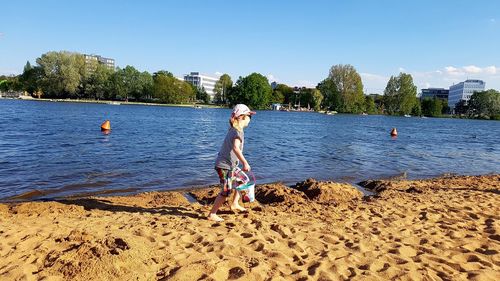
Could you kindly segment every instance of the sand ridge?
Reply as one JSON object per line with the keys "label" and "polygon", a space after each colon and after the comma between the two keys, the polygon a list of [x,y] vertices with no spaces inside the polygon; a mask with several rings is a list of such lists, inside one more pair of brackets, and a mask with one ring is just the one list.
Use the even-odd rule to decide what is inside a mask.
{"label": "sand ridge", "polygon": [[226,221],[215,223],[204,219],[218,191],[217,187],[188,191],[199,203],[189,203],[183,192],[149,192],[132,196],[112,197],[95,197],[54,201],[0,204],[0,279],[5,280],[500,280],[500,232],[499,213],[500,175],[458,176],[416,181],[401,180],[364,182],[365,187],[379,191],[377,196],[365,197],[351,185],[332,182],[320,182],[310,179],[290,187],[278,183],[257,186],[256,198],[259,202],[247,204],[248,212],[235,214],[225,205],[219,213]]}

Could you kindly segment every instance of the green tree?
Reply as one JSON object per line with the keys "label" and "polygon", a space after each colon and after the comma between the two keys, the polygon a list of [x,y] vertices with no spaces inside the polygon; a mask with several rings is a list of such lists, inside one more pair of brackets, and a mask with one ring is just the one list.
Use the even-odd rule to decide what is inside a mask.
{"label": "green tree", "polygon": [[[280,103],[288,104],[292,102],[291,100],[294,93],[293,88],[290,87],[284,84],[278,84],[274,90],[273,91],[273,99],[272,97],[273,102]],[[281,103],[279,100],[281,100],[282,99]]]}
{"label": "green tree", "polygon": [[311,106],[315,109],[313,110],[318,111],[321,109],[321,105],[323,100],[323,96],[320,91],[321,90],[316,89],[312,89],[312,94],[311,92],[312,99]]}
{"label": "green tree", "polygon": [[156,72],[153,75],[153,79],[161,75],[169,76],[170,77],[174,77],[174,76],[171,72],[164,70],[160,70]]}
{"label": "green tree", "polygon": [[196,99],[195,92],[192,87],[188,82],[181,81],[174,77],[170,72],[165,71],[161,71],[153,74],[153,98],[163,103],[176,104],[180,104],[185,103],[192,102]]}
{"label": "green tree", "polygon": [[422,116],[422,112],[420,100],[416,97],[415,96],[415,101],[411,110],[411,115],[416,116]]}
{"label": "green tree", "polygon": [[281,104],[284,103],[285,98],[282,92],[280,91],[276,91],[276,89],[275,89],[272,91],[270,103],[272,104],[277,103]]}
{"label": "green tree", "polygon": [[384,93],[383,100],[384,108],[387,114],[391,115],[395,114],[400,111],[399,110],[399,103],[397,95],[398,95],[399,87],[399,82],[397,78],[392,76],[391,76],[386,86]]}
{"label": "green tree", "polygon": [[118,68],[112,74],[109,80],[109,84],[108,87],[109,91],[105,94],[105,98],[108,99],[114,100],[114,99],[118,100],[122,100],[126,97],[127,93],[126,94],[127,91],[124,80],[124,73],[122,69]]}
{"label": "green tree", "polygon": [[376,110],[375,114],[379,114],[384,112],[385,111],[384,106],[384,96],[380,94],[369,94],[370,97],[373,98],[375,104]]}
{"label": "green tree", "polygon": [[233,105],[240,103],[246,104],[252,108],[259,109],[265,109],[269,106],[271,101],[272,89],[266,77],[258,73],[253,73],[248,76],[239,78],[235,85],[231,90],[228,97],[229,101]]}
{"label": "green tree", "polygon": [[323,107],[327,108],[327,109],[336,111],[340,111],[341,105],[342,104],[340,94],[332,79],[326,78],[326,79],[319,83],[316,88],[321,92],[324,98],[323,101]]}
{"label": "green tree", "polygon": [[123,79],[125,90],[125,99],[127,102],[130,97],[134,97],[135,100],[141,100],[143,92],[142,91],[142,87],[140,79],[141,73],[136,69],[132,66],[128,65],[123,69],[122,68],[123,74]]}
{"label": "green tree", "polygon": [[490,90],[479,92],[474,92],[469,101],[469,106],[468,113],[470,117],[475,117],[489,119],[491,118],[496,119],[500,116],[500,94],[497,90],[490,89]]}
{"label": "green tree", "polygon": [[153,77],[147,71],[140,72],[132,66],[128,65],[122,69],[118,68],[115,72],[113,72],[109,80],[109,86],[110,92],[107,96],[112,99],[116,99],[128,101],[128,99],[132,98],[137,101],[151,100],[153,96]]}
{"label": "green tree", "polygon": [[374,98],[370,96],[365,96],[365,112],[369,114],[374,114],[378,113]]}
{"label": "green tree", "polygon": [[359,113],[364,111],[365,98],[363,92],[363,84],[360,76],[352,65],[345,65],[339,64],[331,67],[328,78],[321,82],[318,88],[325,98],[325,105],[330,109],[348,113]]}
{"label": "green tree", "polygon": [[459,115],[466,114],[469,110],[469,106],[465,100],[460,100],[459,102],[455,104],[454,112]]}
{"label": "green tree", "polygon": [[311,106],[312,98],[312,89],[309,89],[305,87],[299,88],[297,96],[300,101],[300,103],[299,101],[300,107],[309,107]]}
{"label": "green tree", "polygon": [[214,98],[215,103],[220,104],[226,104],[227,102],[227,94],[233,85],[233,82],[228,74],[223,74],[216,83],[214,88],[215,94]]}
{"label": "green tree", "polygon": [[384,106],[388,114],[393,115],[401,115],[410,114],[414,108],[417,101],[416,98],[416,93],[417,89],[413,82],[412,75],[404,73],[400,73],[398,77],[391,76],[388,82],[384,92]]}
{"label": "green tree", "polygon": [[77,53],[73,53],[65,51],[59,52],[49,52],[44,54],[39,58],[36,61],[41,70],[41,76],[39,82],[40,87],[47,96],[52,97],[64,98],[71,97],[79,97],[79,87],[82,82],[82,77],[85,71],[85,61],[83,55]]}
{"label": "green tree", "polygon": [[[201,88],[194,86],[192,86],[194,93],[195,91],[196,100],[202,101],[204,103],[209,103],[210,101],[210,97],[203,86]],[[221,99],[218,103],[222,103]]]}
{"label": "green tree", "polygon": [[97,64],[92,72],[88,74],[88,78],[86,79],[84,89],[85,93],[85,97],[92,99],[101,100],[99,99],[104,99],[110,96],[109,92],[111,91],[110,86],[110,81],[113,74],[113,70],[101,64]]}
{"label": "green tree", "polygon": [[4,92],[13,91],[20,91],[23,89],[23,85],[20,81],[20,76],[1,76],[0,79],[0,91]]}
{"label": "green tree", "polygon": [[140,86],[142,91],[141,99],[147,101],[151,100],[153,95],[153,84],[154,84],[152,75],[149,72],[145,71],[140,74],[139,79]]}
{"label": "green tree", "polygon": [[27,62],[22,73],[19,78],[22,85],[23,90],[29,92],[27,93],[32,94],[39,90],[38,81],[40,80],[41,74],[41,68],[39,67],[33,67],[28,60]]}
{"label": "green tree", "polygon": [[[305,107],[312,108],[316,110],[320,110],[322,101],[323,101],[323,96],[319,90],[310,88],[303,87],[298,90],[298,91],[296,96],[299,101],[301,107]],[[293,101],[295,105],[298,101],[294,99]]]}
{"label": "green tree", "polygon": [[433,117],[438,117],[442,115],[444,102],[440,99],[436,98],[426,98],[421,101],[422,114],[426,116]]}
{"label": "green tree", "polygon": [[8,91],[8,80],[1,80],[0,78],[0,92],[4,92]]}

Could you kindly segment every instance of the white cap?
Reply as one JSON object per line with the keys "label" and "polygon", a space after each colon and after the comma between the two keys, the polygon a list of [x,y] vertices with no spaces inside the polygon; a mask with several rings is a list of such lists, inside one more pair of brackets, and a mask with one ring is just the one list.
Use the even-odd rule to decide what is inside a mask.
{"label": "white cap", "polygon": [[238,104],[233,108],[232,115],[232,116],[237,117],[241,116],[242,115],[253,115],[257,113],[253,111],[252,111],[244,104]]}

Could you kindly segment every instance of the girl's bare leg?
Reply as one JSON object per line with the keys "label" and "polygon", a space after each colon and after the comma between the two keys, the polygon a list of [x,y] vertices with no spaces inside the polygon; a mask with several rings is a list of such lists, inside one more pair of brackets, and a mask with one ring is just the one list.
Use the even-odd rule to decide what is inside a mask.
{"label": "girl's bare leg", "polygon": [[216,199],[212,208],[207,218],[210,220],[218,222],[220,222],[224,220],[215,213],[218,211],[218,210],[222,205],[225,202],[226,198],[220,194],[219,194]]}
{"label": "girl's bare leg", "polygon": [[235,190],[231,206],[231,210],[246,211],[246,209],[240,205],[239,204],[240,195],[238,191]]}

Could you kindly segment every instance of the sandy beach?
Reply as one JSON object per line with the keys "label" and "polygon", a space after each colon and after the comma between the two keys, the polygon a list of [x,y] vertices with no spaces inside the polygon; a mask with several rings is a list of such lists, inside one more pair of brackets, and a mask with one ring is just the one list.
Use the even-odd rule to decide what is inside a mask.
{"label": "sandy beach", "polygon": [[[366,197],[350,184],[308,180],[291,187],[278,183],[257,186],[257,202],[245,205],[249,212],[235,214],[226,206],[221,207],[220,216],[226,220],[218,224],[204,219],[217,193],[216,187],[188,191],[162,192],[152,192],[120,197],[95,197],[42,202],[0,203],[0,280],[364,280],[500,280],[500,175],[480,176],[454,176],[423,180],[396,180],[366,181],[363,185],[377,192],[376,196]],[[185,192],[197,201],[186,199]]]}

